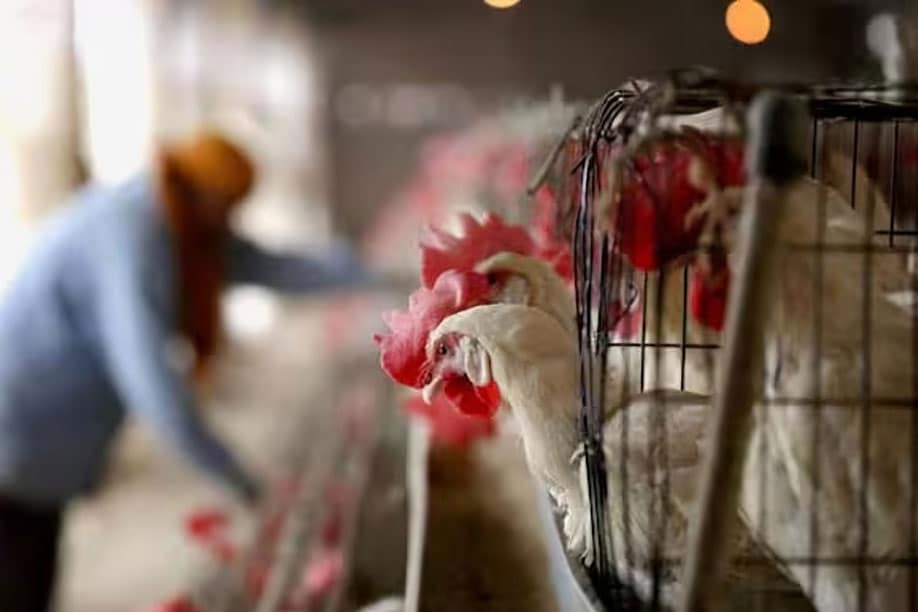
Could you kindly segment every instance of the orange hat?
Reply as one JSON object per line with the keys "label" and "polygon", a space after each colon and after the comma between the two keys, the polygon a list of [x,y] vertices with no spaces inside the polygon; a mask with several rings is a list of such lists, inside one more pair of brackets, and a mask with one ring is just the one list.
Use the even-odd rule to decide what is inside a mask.
{"label": "orange hat", "polygon": [[183,143],[163,148],[163,155],[169,160],[171,169],[178,174],[196,192],[220,197],[229,202],[237,202],[246,196],[254,183],[255,169],[251,160],[242,149],[216,132],[205,130]]}

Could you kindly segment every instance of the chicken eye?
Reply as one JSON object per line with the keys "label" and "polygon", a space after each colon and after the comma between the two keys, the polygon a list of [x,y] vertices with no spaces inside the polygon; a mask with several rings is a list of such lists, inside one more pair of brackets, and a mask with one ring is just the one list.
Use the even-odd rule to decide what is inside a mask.
{"label": "chicken eye", "polygon": [[491,285],[493,285],[497,284],[498,280],[497,276],[495,273],[491,272],[486,275],[487,282]]}
{"label": "chicken eye", "polygon": [[448,350],[448,349],[445,343],[440,343],[436,349],[437,355],[441,356],[445,356],[447,354]]}

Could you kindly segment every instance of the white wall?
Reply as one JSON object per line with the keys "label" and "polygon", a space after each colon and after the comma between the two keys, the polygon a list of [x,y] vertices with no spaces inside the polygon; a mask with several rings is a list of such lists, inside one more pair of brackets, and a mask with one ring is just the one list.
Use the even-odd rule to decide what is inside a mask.
{"label": "white wall", "polygon": [[82,88],[80,104],[83,112],[83,145],[92,179],[103,182],[119,182],[145,167],[153,141],[153,31],[150,7],[142,0],[75,0],[75,48]]}
{"label": "white wall", "polygon": [[5,285],[29,243],[31,222],[42,217],[62,202],[77,178],[73,162],[75,117],[70,94],[73,87],[69,29],[70,16],[68,0],[3,0],[0,4],[0,290]]}

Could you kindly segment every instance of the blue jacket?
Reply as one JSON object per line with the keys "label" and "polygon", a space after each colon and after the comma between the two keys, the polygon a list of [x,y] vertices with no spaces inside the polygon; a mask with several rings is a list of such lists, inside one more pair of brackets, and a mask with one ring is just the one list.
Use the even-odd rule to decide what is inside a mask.
{"label": "blue jacket", "polygon": [[[95,486],[101,477],[114,434],[127,413],[144,421],[201,469],[243,493],[252,485],[232,454],[201,421],[183,375],[171,363],[167,349],[177,327],[177,304],[171,244],[158,212],[151,180],[144,176],[117,187],[89,189],[77,195],[74,202],[48,223],[38,237],[36,248],[3,297],[0,307],[0,493],[35,503],[59,504]],[[310,292],[358,285],[366,280],[366,271],[346,247],[340,245],[319,258],[268,253],[242,238],[232,237],[227,254],[228,282],[259,285],[287,292]]]}

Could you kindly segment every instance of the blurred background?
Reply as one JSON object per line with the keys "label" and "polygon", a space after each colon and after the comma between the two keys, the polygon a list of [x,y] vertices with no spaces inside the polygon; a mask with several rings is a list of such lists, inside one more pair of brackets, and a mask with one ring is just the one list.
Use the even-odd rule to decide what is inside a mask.
{"label": "blurred background", "polygon": [[[751,80],[804,81],[881,77],[880,66],[867,49],[865,27],[875,13],[903,8],[905,0],[765,0],[772,26],[763,43],[749,46],[734,39],[723,25],[727,2],[719,0],[523,0],[501,9],[479,0],[6,0],[0,3],[0,287],[4,287],[29,248],[34,228],[66,202],[69,195],[87,183],[117,184],[147,167],[155,146],[205,126],[216,126],[251,152],[261,173],[256,190],[236,221],[241,232],[277,248],[321,246],[335,236],[348,238],[374,254],[393,214],[409,228],[392,237],[413,242],[424,215],[396,203],[443,138],[497,129],[488,119],[541,105],[551,109],[546,137],[557,135],[571,116],[566,103],[592,99],[626,79],[699,63]],[[210,558],[186,540],[180,525],[189,509],[223,499],[182,462],[158,450],[143,429],[133,425],[122,436],[107,488],[79,504],[69,516],[58,610],[65,612],[136,611],[184,589]],[[325,383],[336,365],[320,349],[340,342],[328,336],[332,324],[348,326],[347,311],[332,321],[327,300],[281,300],[263,291],[243,287],[229,292],[225,303],[231,346],[220,362],[219,383],[208,401],[209,419],[252,462],[270,471],[278,436],[308,412],[330,407]],[[367,334],[350,340],[361,355],[376,356]],[[305,447],[313,443],[308,427],[292,437]],[[404,540],[387,549],[402,565]],[[493,609],[540,609],[532,603]]]}

